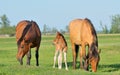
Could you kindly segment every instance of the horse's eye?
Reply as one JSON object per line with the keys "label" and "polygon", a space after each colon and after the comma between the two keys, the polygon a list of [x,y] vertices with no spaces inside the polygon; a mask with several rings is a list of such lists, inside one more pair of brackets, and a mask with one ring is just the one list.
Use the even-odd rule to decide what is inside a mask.
{"label": "horse's eye", "polygon": [[23,44],[21,47],[22,48],[24,48]]}

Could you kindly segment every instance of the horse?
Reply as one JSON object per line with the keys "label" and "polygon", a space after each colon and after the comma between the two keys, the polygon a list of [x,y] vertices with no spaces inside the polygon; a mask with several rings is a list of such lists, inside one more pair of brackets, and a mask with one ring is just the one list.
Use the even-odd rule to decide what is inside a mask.
{"label": "horse", "polygon": [[16,39],[18,50],[16,57],[18,61],[19,61],[22,66],[23,64],[23,58],[26,54],[27,56],[27,65],[30,65],[31,53],[31,48],[35,48],[34,47],[36,48],[35,52],[36,60],[36,66],[39,66],[39,59],[38,61],[39,55],[39,49],[41,41],[41,32],[36,22],[34,21],[23,20],[19,22],[16,27]]}
{"label": "horse", "polygon": [[56,35],[55,40],[54,38],[53,43],[55,46],[55,50],[54,61],[53,68],[55,68],[55,65],[57,57],[58,55],[58,69],[61,69],[62,67],[62,53],[64,53],[64,58],[65,66],[66,68],[64,69],[68,70],[66,58],[67,52],[67,43],[63,35],[59,32],[57,32]]}
{"label": "horse", "polygon": [[[92,66],[92,71],[95,72],[96,72],[97,68],[100,58],[99,53],[100,51],[98,49],[98,41],[96,32],[94,27],[91,21],[87,18],[83,19],[76,19],[71,21],[69,25],[70,39],[72,48],[73,62],[73,69],[76,69],[76,61],[78,54],[79,48],[80,46],[80,66],[83,70],[83,68],[86,70],[88,70],[89,64]],[[86,51],[86,47],[88,47],[88,51]]]}

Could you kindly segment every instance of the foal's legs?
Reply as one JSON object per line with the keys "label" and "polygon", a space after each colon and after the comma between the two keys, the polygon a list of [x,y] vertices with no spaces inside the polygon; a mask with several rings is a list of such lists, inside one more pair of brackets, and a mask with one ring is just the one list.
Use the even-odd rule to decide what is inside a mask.
{"label": "foal's legs", "polygon": [[30,49],[27,54],[27,65],[30,65],[31,53],[31,49]]}
{"label": "foal's legs", "polygon": [[53,68],[55,68],[56,59],[58,55],[58,50],[56,50],[55,53],[54,57],[54,61]]}
{"label": "foal's legs", "polygon": [[62,52],[64,53],[64,59],[66,70],[68,70],[66,58],[67,54],[66,56],[66,52]]}
{"label": "foal's legs", "polygon": [[60,51],[58,58],[58,68],[61,69],[62,67],[62,51]]}

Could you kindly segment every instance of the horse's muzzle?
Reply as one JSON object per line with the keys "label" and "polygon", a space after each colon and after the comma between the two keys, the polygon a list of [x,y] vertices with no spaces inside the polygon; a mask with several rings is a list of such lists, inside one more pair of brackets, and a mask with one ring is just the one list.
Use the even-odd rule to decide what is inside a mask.
{"label": "horse's muzzle", "polygon": [[17,59],[20,63],[20,65],[23,65],[23,61],[22,58],[17,58]]}

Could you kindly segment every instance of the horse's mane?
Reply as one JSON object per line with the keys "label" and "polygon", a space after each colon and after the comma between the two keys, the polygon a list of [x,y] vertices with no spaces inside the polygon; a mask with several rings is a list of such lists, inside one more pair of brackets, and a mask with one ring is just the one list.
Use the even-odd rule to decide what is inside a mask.
{"label": "horse's mane", "polygon": [[17,44],[19,45],[23,39],[27,32],[30,28],[32,25],[32,20],[31,22],[26,20],[27,24],[28,23],[24,29],[22,35],[18,41]]}
{"label": "horse's mane", "polygon": [[92,43],[92,46],[91,46],[88,54],[86,58],[90,60],[92,59],[93,60],[92,58],[94,57],[95,58],[99,58],[99,54],[96,48],[95,49],[95,45],[96,44]]}
{"label": "horse's mane", "polygon": [[90,25],[91,31],[91,32],[94,37],[93,43],[96,44],[97,48],[98,46],[98,41],[97,34],[93,25],[91,21],[87,18],[85,18],[86,22],[87,20],[88,22],[91,26]]}
{"label": "horse's mane", "polygon": [[[84,19],[91,25],[90,28],[91,28],[91,32],[94,38],[93,37],[93,42],[90,47],[89,56],[90,59],[92,56],[98,56],[98,52],[97,49],[98,45],[98,41],[97,34],[93,25],[91,21],[87,18]],[[88,56],[87,55],[87,57],[88,57]]]}

